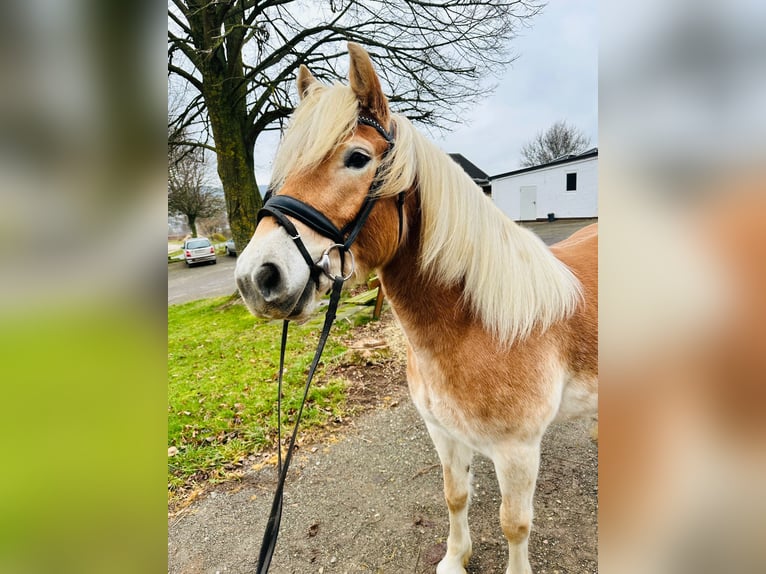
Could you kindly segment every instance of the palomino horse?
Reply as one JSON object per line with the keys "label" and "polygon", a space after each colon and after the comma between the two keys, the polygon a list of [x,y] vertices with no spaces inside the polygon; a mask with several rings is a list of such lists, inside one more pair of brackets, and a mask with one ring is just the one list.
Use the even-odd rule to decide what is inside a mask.
{"label": "palomino horse", "polygon": [[[302,206],[278,215],[264,213],[252,240],[237,261],[236,280],[247,305],[254,314],[301,321],[310,317],[321,294],[330,289],[329,267],[339,276],[353,269],[361,279],[374,268],[408,343],[408,383],[413,401],[424,420],[441,460],[450,527],[446,554],[437,567],[438,574],[464,573],[472,548],[467,519],[472,455],[477,451],[493,460],[501,490],[500,523],[509,548],[508,574],[531,573],[527,550],[542,435],[554,418],[595,413],[597,372],[597,231],[592,225],[549,249],[534,234],[506,218],[453,160],[415,130],[407,119],[391,113],[368,54],[358,45],[350,44],[350,86],[321,86],[304,66],[299,70],[298,87],[301,101],[282,140],[273,168],[272,189],[282,205]],[[331,236],[316,229],[347,230],[367,211],[349,257]],[[299,214],[309,210],[327,224],[306,225]],[[368,210],[369,196],[378,199]]]}

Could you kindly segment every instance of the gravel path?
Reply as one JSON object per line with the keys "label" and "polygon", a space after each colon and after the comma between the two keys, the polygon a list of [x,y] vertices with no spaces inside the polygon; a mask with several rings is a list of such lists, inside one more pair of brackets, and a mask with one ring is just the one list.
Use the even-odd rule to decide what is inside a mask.
{"label": "gravel path", "polygon": [[[363,414],[339,441],[315,445],[316,452],[301,452],[294,461],[286,492],[282,527],[271,570],[274,574],[322,572],[355,573],[411,573],[432,572],[443,553],[448,527],[446,506],[442,497],[441,472],[436,454],[424,426],[408,398],[403,393],[397,405]],[[536,572],[589,573],[597,571],[597,449],[584,422],[570,422],[553,427],[546,436],[535,504],[535,522],[530,544],[532,565]],[[169,573],[253,573],[275,482],[274,468],[248,473],[241,482],[211,490],[183,514],[170,521],[169,546]],[[507,548],[498,524],[499,492],[490,461],[475,459],[474,497],[469,515],[475,551],[467,570],[472,573],[504,572]]]}

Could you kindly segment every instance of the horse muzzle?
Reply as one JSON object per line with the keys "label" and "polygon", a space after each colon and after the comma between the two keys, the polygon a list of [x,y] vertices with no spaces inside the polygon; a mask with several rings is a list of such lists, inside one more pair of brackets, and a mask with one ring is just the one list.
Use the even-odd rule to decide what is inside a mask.
{"label": "horse muzzle", "polygon": [[249,310],[255,315],[275,319],[293,319],[298,321],[308,318],[315,306],[316,283],[310,278],[310,272],[301,256],[296,249],[290,237],[280,227],[276,227],[260,237],[258,232],[238,258],[235,273],[236,284]]}

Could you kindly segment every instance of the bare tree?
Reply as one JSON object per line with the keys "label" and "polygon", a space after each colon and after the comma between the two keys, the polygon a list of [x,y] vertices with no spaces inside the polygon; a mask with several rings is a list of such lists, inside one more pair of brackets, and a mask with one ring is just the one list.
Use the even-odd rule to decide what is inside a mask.
{"label": "bare tree", "polygon": [[168,196],[168,212],[175,214],[181,214],[186,216],[193,237],[197,237],[197,228],[196,223],[198,219],[214,217],[223,213],[225,209],[225,204],[220,194],[214,188],[205,185],[204,159],[202,150],[191,150],[172,147],[169,142]]}
{"label": "bare tree", "polygon": [[586,149],[590,141],[580,129],[570,125],[562,120],[556,122],[546,130],[538,133],[533,140],[523,146],[521,150],[522,161],[521,165],[525,167],[545,164],[565,155],[580,153]]}
{"label": "bare tree", "polygon": [[172,119],[173,128],[185,127],[200,137],[193,144],[216,151],[218,171],[225,193],[230,225],[237,245],[244,247],[251,237],[261,202],[254,171],[254,147],[261,133],[280,128],[295,106],[294,80],[299,66],[305,63],[320,80],[332,81],[346,74],[346,41],[354,41],[366,47],[374,60],[394,110],[427,125],[442,126],[457,119],[468,106],[491,91],[482,80],[500,70],[513,59],[506,49],[517,29],[542,8],[538,0],[493,1],[479,0],[445,0],[438,2],[419,0],[334,0],[310,3],[287,0],[169,0],[168,21],[168,72],[172,81],[181,80],[190,88],[185,106]]}

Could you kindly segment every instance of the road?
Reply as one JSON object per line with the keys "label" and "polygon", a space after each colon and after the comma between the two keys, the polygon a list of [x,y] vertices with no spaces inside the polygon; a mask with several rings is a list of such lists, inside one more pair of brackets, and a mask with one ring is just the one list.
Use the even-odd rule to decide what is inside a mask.
{"label": "road", "polygon": [[[173,263],[168,265],[168,304],[173,305],[203,298],[230,295],[236,291],[236,286],[234,280],[234,268],[236,264],[236,257],[218,256],[217,265],[203,264],[189,268],[182,262]],[[548,244],[564,239],[578,229],[596,221],[591,219],[579,219],[577,220],[562,220],[551,223],[543,222],[523,223],[536,233]]]}
{"label": "road", "polygon": [[204,298],[231,295],[237,290],[234,279],[234,270],[237,258],[223,255],[217,257],[217,264],[201,264],[189,268],[184,262],[177,262],[168,264],[168,305],[177,304]]}
{"label": "road", "polygon": [[558,242],[568,237],[578,230],[593,223],[597,223],[598,219],[567,219],[565,220],[557,220],[553,222],[542,221],[521,223],[522,226],[528,228],[534,232],[548,245]]}

